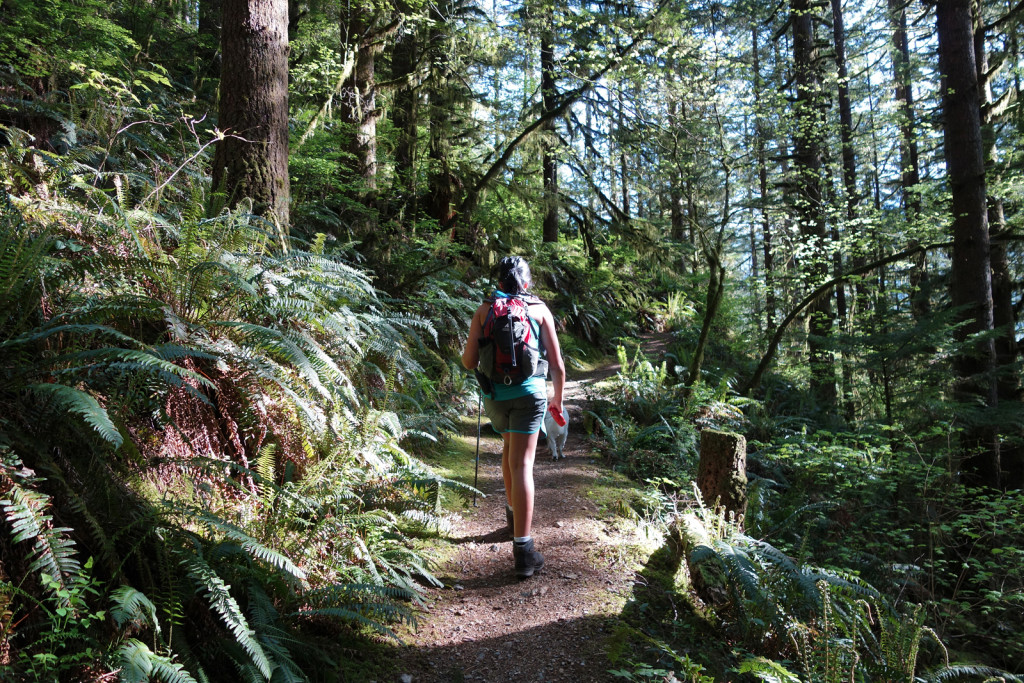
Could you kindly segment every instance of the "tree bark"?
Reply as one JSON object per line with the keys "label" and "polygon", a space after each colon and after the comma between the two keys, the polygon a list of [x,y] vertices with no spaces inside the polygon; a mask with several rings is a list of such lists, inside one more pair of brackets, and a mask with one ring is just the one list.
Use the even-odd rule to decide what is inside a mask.
{"label": "tree bark", "polygon": [[[558,195],[558,169],[554,128],[555,118],[547,120],[545,130],[548,134],[542,144],[542,160],[544,211],[542,238],[544,243],[554,243],[558,241],[559,216]],[[542,14],[543,26],[541,30],[540,53],[542,112],[546,113],[557,108],[557,88],[555,78],[555,65],[552,27],[553,23],[552,8],[546,2]]]}
{"label": "tree bark", "polygon": [[394,47],[392,61],[393,77],[404,81],[395,94],[392,118],[398,134],[398,139],[395,150],[395,172],[399,193],[404,199],[404,210],[408,218],[415,219],[417,211],[416,172],[418,119],[419,115],[419,97],[416,84],[411,81],[410,77],[414,72],[418,55],[417,34],[410,30],[405,30],[399,36]]}
{"label": "tree bark", "polygon": [[[913,91],[913,85],[907,27],[906,4],[903,0],[888,0],[890,19],[893,31],[892,38],[892,59],[900,134],[900,149],[901,183],[903,207],[908,224],[912,225],[921,214],[921,195],[919,161]],[[920,252],[912,264],[909,276],[911,312],[918,321],[924,318],[930,313],[926,253]],[[919,243],[915,235],[910,241],[910,247]]]}
{"label": "tree bark", "polygon": [[221,93],[218,128],[228,134],[219,144],[214,158],[213,187],[224,190],[231,207],[245,198],[252,198],[254,211],[273,220],[283,235],[288,231],[290,188],[288,166],[288,0],[223,0]]}
{"label": "tree bark", "polygon": [[[999,184],[996,123],[997,116],[993,101],[986,37],[986,27],[981,25],[981,17],[975,16],[974,46],[981,99],[983,157],[986,170],[987,214],[989,223],[993,310],[993,325],[997,333],[994,340],[995,362],[997,367],[996,388],[997,399],[1000,404],[1020,402],[1022,398],[1020,375],[1015,366],[1018,355],[1016,335],[1016,319],[1013,308],[1014,285],[1010,269],[1006,244],[991,238],[1000,234],[1006,229],[1004,198],[991,193],[991,189]],[[1024,427],[1005,427],[999,431],[1010,438],[999,444],[1000,471],[1006,478],[1002,483],[1005,488],[1019,488],[1024,482],[1024,453],[1019,444],[1024,434]]]}
{"label": "tree bark", "polygon": [[775,327],[775,313],[777,306],[774,281],[775,275],[772,226],[767,207],[769,202],[767,160],[767,133],[760,95],[763,87],[763,80],[760,72],[759,41],[758,25],[751,26],[752,40],[753,76],[755,111],[755,127],[756,149],[759,196],[762,234],[763,264],[765,287],[765,309],[766,315],[765,330],[769,332]]}
{"label": "tree bark", "polygon": [[380,115],[376,106],[375,53],[380,49],[373,46],[375,18],[372,7],[358,1],[350,3],[342,14],[341,33],[346,53],[354,55],[354,67],[351,79],[344,89],[340,98],[342,121],[350,127],[351,135],[349,139],[348,149],[355,161],[352,169],[363,184],[363,189],[371,194],[376,188],[377,164],[377,148],[376,125]]}
{"label": "tree bark", "polygon": [[742,435],[708,429],[701,431],[700,450],[697,479],[697,484],[705,503],[708,507],[720,505],[739,520],[745,515],[747,503],[746,442]]}
{"label": "tree bark", "polygon": [[[791,20],[793,31],[793,57],[797,93],[795,105],[796,131],[794,135],[794,162],[796,174],[796,207],[801,235],[811,248],[804,271],[813,286],[827,278],[828,266],[824,245],[826,230],[822,200],[822,158],[825,121],[824,112],[825,107],[820,74],[820,62],[814,29],[813,1],[809,0],[790,0]],[[823,296],[812,304],[809,313],[808,338],[811,392],[825,411],[834,409],[836,402],[836,390],[834,364],[828,341],[833,327],[831,297]]]}
{"label": "tree bark", "polygon": [[[996,406],[997,399],[994,379],[995,349],[991,335],[979,340],[974,336],[993,330],[993,308],[985,175],[981,129],[980,96],[974,47],[974,25],[970,0],[939,0],[936,5],[940,73],[943,79],[943,123],[946,166],[952,193],[952,230],[953,236],[951,286],[952,303],[962,324],[954,332],[960,347],[954,359],[957,399],[965,405],[981,405],[984,413]],[[995,486],[999,485],[999,451],[993,430],[969,418],[963,437],[963,473],[968,483]]]}

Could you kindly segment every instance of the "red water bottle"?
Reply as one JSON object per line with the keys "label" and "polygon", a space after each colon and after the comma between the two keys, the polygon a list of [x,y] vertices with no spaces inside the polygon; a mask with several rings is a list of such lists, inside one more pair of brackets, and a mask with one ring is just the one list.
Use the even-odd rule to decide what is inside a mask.
{"label": "red water bottle", "polygon": [[560,410],[556,406],[551,404],[548,409],[555,421],[559,426],[566,426],[566,420],[564,416]]}

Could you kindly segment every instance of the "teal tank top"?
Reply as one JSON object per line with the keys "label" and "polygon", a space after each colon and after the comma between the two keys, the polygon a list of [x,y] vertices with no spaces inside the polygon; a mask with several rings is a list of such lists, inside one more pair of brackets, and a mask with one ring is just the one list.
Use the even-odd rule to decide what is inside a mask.
{"label": "teal tank top", "polygon": [[501,401],[514,399],[529,395],[538,395],[546,398],[547,393],[546,384],[546,378],[542,376],[535,376],[526,379],[524,382],[518,385],[508,385],[496,384],[493,388],[493,394],[489,396],[485,394],[484,395],[496,401]]}

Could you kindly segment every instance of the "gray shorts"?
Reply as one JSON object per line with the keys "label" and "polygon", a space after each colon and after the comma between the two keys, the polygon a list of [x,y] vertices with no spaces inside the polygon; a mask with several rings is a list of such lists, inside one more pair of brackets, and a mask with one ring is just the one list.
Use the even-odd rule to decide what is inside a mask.
{"label": "gray shorts", "polygon": [[540,431],[543,421],[544,413],[547,407],[547,399],[545,395],[530,394],[522,397],[507,400],[497,401],[484,397],[484,409],[488,416],[495,431],[502,434],[509,432],[532,434]]}

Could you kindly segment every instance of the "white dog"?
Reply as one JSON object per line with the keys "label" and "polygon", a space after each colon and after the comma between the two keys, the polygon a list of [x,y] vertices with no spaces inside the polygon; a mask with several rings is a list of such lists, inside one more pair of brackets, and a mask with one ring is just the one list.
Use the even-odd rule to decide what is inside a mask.
{"label": "white dog", "polygon": [[566,424],[563,426],[558,425],[550,411],[546,411],[544,417],[544,428],[546,435],[547,443],[552,455],[552,460],[557,460],[565,457],[564,448],[568,434],[568,418],[566,414]]}

